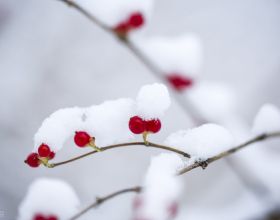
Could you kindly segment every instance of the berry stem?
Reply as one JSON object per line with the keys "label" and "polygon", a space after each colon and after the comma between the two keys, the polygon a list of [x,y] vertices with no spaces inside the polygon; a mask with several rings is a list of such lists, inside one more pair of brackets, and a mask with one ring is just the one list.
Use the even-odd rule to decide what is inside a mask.
{"label": "berry stem", "polygon": [[96,146],[95,141],[95,140],[93,137],[90,142],[87,144],[95,150],[95,151],[100,152],[102,151],[102,149]]}
{"label": "berry stem", "polygon": [[48,163],[48,158],[46,158],[38,157],[38,158],[41,163],[42,164],[46,167],[51,168],[53,168],[53,164]]}
{"label": "berry stem", "polygon": [[142,134],[144,142],[146,146],[149,146],[149,143],[147,139],[149,132],[145,131],[146,132],[142,132],[144,133]]}

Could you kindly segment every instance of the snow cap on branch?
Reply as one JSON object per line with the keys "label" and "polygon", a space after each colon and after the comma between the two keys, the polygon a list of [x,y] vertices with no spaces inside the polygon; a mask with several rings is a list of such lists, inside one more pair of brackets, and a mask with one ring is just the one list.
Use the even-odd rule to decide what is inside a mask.
{"label": "snow cap on branch", "polygon": [[271,104],[266,104],[261,107],[254,120],[253,129],[253,133],[258,134],[266,133],[271,132],[276,132],[280,131],[280,109],[275,106]]}
{"label": "snow cap on branch", "polygon": [[148,119],[159,118],[163,116],[165,111],[169,108],[170,104],[170,98],[169,93],[166,86],[162,84],[157,83],[153,83],[155,84],[146,85],[141,88],[138,94],[136,101],[137,108],[136,110],[139,116],[143,117],[144,119]]}
{"label": "snow cap on branch", "polygon": [[205,82],[200,82],[194,85],[191,90],[186,93],[187,98],[194,104],[197,109],[204,117],[210,121],[220,121],[229,117],[235,112],[236,104],[236,97],[235,93],[231,87],[225,84],[217,82],[211,82],[203,81]]}
{"label": "snow cap on branch", "polygon": [[139,44],[145,53],[151,60],[154,63],[162,70],[162,72],[168,75],[173,73],[184,75],[192,78],[196,76],[199,72],[201,66],[202,58],[202,48],[200,40],[195,34],[185,34],[178,37],[155,37],[148,39],[135,39],[136,43]]}
{"label": "snow cap on branch", "polygon": [[114,27],[128,18],[132,13],[139,12],[143,15],[144,15],[145,19],[149,17],[151,14],[153,7],[154,0],[150,0],[96,0],[77,0],[77,3],[81,4],[84,7],[101,21],[110,27]]}
{"label": "snow cap on branch", "polygon": [[204,159],[213,156],[222,152],[229,149],[234,143],[234,139],[232,135],[228,130],[221,126],[214,124],[206,124],[192,129],[179,131],[172,134],[166,139],[165,143],[170,146],[172,146],[189,153],[192,157],[193,156]]}
{"label": "snow cap on branch", "polygon": [[90,107],[86,110],[86,118],[85,129],[91,136],[95,137],[96,145],[100,147],[105,145],[117,143],[130,140],[133,136],[129,129],[128,124],[129,118],[135,114],[135,102],[131,99],[126,98],[116,99],[118,100],[106,101],[99,105],[94,105]]}
{"label": "snow cap on branch", "polygon": [[135,219],[141,219],[164,220],[171,219],[174,214],[172,210],[174,205],[177,201],[180,193],[182,189],[182,184],[180,178],[176,176],[176,172],[184,165],[182,159],[178,155],[171,153],[164,153],[152,158],[151,163],[146,175],[144,183],[144,191],[141,196],[142,204],[135,212]]}
{"label": "snow cap on branch", "polygon": [[38,147],[43,143],[48,145],[52,151],[57,152],[62,148],[64,143],[67,139],[73,135],[76,129],[80,129],[83,125],[83,121],[82,119],[84,112],[83,108],[74,107],[72,108],[67,108],[61,109],[55,112],[45,119],[40,127],[34,137],[34,148],[33,152],[37,152]]}
{"label": "snow cap on branch", "polygon": [[80,204],[79,200],[76,194],[70,185],[63,181],[57,179],[41,178],[32,183],[29,188],[26,196],[19,206],[19,211],[18,220],[31,220],[37,215],[42,215],[46,217],[53,216],[60,220],[64,220],[68,219],[73,215],[78,212],[78,207]]}

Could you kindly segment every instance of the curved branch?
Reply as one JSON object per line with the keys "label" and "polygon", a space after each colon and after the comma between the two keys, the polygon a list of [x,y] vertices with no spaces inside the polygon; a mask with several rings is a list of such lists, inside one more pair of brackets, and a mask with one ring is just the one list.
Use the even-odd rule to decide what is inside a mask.
{"label": "curved branch", "polygon": [[74,216],[69,219],[71,220],[75,220],[77,219],[84,214],[90,210],[90,209],[98,207],[100,205],[108,200],[109,200],[115,197],[123,194],[132,192],[139,193],[141,192],[142,188],[143,187],[137,186],[136,187],[128,188],[117,191],[104,197],[96,198],[96,201],[92,204],[87,207],[78,213]]}
{"label": "curved branch", "polygon": [[178,149],[173,148],[169,146],[162,145],[150,142],[144,143],[146,142],[132,142],[128,143],[123,143],[111,145],[100,148],[98,149],[101,151],[94,150],[92,151],[73,158],[61,162],[48,164],[45,167],[52,168],[69,163],[83,158],[94,154],[102,152],[108,150],[116,148],[132,146],[142,146],[155,148],[162,149],[176,153],[188,158],[190,158],[190,156],[189,154]]}
{"label": "curved branch", "polygon": [[[208,166],[208,164],[228,156],[235,153],[240,150],[254,143],[260,142],[269,139],[277,137],[280,137],[280,130],[279,132],[275,132],[263,134],[257,136],[247,141],[228,150],[209,158],[203,161],[197,162],[182,169],[177,173],[178,176],[186,173],[196,168],[201,167],[204,169]],[[70,219],[71,220],[76,220],[76,219],[84,214],[89,211],[89,210],[98,206],[102,203],[112,198],[127,192],[134,192],[139,193],[143,190],[143,186],[136,186],[138,187],[134,187],[126,189],[121,190],[111,194],[105,197],[97,199],[96,200],[95,202],[86,208]]]}
{"label": "curved branch", "polygon": [[[74,8],[86,17],[93,23],[100,27],[100,28],[116,37],[122,42],[125,47],[131,51],[131,53],[135,55],[135,57],[145,65],[155,77],[164,82],[166,82],[166,78],[165,78],[162,70],[158,67],[145,55],[141,49],[137,47],[134,43],[127,38],[127,36],[121,36],[117,34],[114,30],[106,25],[96,17],[80,5],[73,0],[57,0],[63,2],[70,6]],[[197,109],[192,105],[184,101],[179,93],[175,92],[173,88],[171,88],[170,91],[178,104],[186,114],[191,116],[192,120],[197,124],[201,124],[205,122],[207,121],[199,114],[198,113]],[[170,87],[169,83],[166,84]]]}
{"label": "curved branch", "polygon": [[270,138],[279,137],[280,135],[280,130],[279,132],[275,132],[263,134],[257,136],[239,145],[212,157],[210,157],[207,159],[201,162],[196,162],[193,164],[182,169],[178,172],[178,175],[181,175],[194,169],[198,167],[206,168],[208,164],[209,164],[215,161],[228,156],[250,145],[258,142],[263,141]]}

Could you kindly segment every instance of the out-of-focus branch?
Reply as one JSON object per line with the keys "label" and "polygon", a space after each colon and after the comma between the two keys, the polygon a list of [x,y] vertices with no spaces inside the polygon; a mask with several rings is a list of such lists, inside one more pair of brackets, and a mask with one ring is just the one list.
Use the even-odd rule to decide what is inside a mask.
{"label": "out-of-focus branch", "polygon": [[[231,155],[252,144],[276,137],[280,137],[280,131],[278,132],[268,133],[259,135],[247,141],[228,150],[209,158],[203,161],[196,162],[193,164],[181,169],[177,174],[178,175],[182,175],[196,168],[201,167],[204,169],[211,163],[218,160]],[[136,187],[128,188],[118,191],[107,196],[102,198],[96,199],[96,201],[92,204],[86,208],[70,219],[71,220],[75,220],[87,212],[91,209],[96,207],[103,203],[104,202],[112,198],[127,192],[133,192],[140,193],[143,189],[143,187],[139,186]]]}
{"label": "out-of-focus branch", "polygon": [[141,192],[142,188],[143,187],[137,186],[136,187],[128,188],[117,191],[108,195],[104,197],[96,198],[96,201],[92,204],[87,207],[78,213],[74,216],[69,219],[71,220],[75,220],[77,219],[90,210],[97,207],[103,203],[120,195],[132,192],[139,193]]}
{"label": "out-of-focus branch", "polygon": [[[155,77],[164,82],[166,82],[166,79],[163,74],[159,67],[158,67],[144,54],[142,50],[135,45],[127,36],[120,35],[111,28],[106,25],[96,17],[80,5],[73,0],[57,0],[63,2],[70,6],[74,8],[86,17],[93,23],[95,24],[107,32],[113,35],[119,39],[125,47],[131,51],[131,53],[135,55],[137,59],[143,63],[150,71]],[[174,98],[178,104],[186,114],[190,116],[193,121],[197,124],[201,124],[205,122],[207,121],[199,114],[198,113],[197,109],[192,105],[191,105],[182,99],[181,95],[176,92],[172,89],[170,90]]]}
{"label": "out-of-focus branch", "polygon": [[165,150],[173,152],[181,155],[185,157],[190,158],[190,156],[189,154],[178,149],[172,147],[154,143],[150,142],[130,142],[128,143],[123,143],[111,145],[99,148],[99,150],[94,150],[88,153],[84,154],[81,155],[68,160],[56,163],[46,164],[45,166],[49,168],[52,168],[69,163],[86,157],[94,154],[102,152],[108,150],[116,148],[134,146],[142,146],[156,148]]}

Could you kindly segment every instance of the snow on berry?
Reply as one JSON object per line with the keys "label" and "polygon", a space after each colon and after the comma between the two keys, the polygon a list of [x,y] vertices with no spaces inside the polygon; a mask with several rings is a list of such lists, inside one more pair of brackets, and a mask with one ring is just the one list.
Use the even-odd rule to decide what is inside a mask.
{"label": "snow on berry", "polygon": [[153,83],[155,84],[146,85],[141,88],[138,94],[136,101],[136,110],[138,114],[137,115],[146,120],[155,119],[157,119],[163,116],[165,111],[169,108],[170,104],[170,99],[168,91],[165,85],[157,83]]}
{"label": "snow on berry", "polygon": [[95,142],[98,147],[101,147],[105,145],[117,143],[130,140],[133,136],[128,127],[128,122],[131,116],[135,115],[135,102],[131,99],[126,98],[116,99],[118,100],[107,101],[99,105],[92,106],[86,110],[86,117],[85,130],[90,136],[95,138]]}
{"label": "snow on berry", "polygon": [[152,11],[153,5],[154,0],[113,0],[115,1],[109,0],[77,0],[77,3],[81,4],[84,7],[90,12],[98,19],[106,25],[112,28],[123,26],[123,29],[126,29],[128,25],[130,28],[137,28],[143,25],[143,23],[150,15]]}
{"label": "snow on berry", "polygon": [[232,135],[228,130],[221,126],[214,124],[206,124],[192,129],[186,130],[182,130],[169,135],[165,142],[166,145],[172,146],[189,153],[193,157],[205,159],[209,157],[213,156],[227,150],[231,147],[233,147],[234,139]]}
{"label": "snow on berry", "polygon": [[62,148],[64,143],[68,138],[72,136],[77,129],[81,129],[83,126],[83,121],[84,109],[76,107],[72,107],[74,108],[69,108],[61,109],[55,112],[45,119],[40,127],[34,137],[34,152],[37,152],[39,147],[44,143],[49,146],[50,150],[54,152],[54,153],[58,151]]}
{"label": "snow on berry", "polygon": [[[202,48],[200,40],[195,34],[185,34],[178,37],[155,37],[148,39],[141,39],[137,38],[133,39],[143,50],[147,56],[151,59],[162,72],[165,73],[168,79],[171,83],[175,83],[174,86],[179,82],[178,76],[180,76],[180,83],[184,83],[190,85],[190,81],[197,76],[200,70],[202,59]],[[176,75],[178,79],[174,80],[174,75]]]}
{"label": "snow on berry", "polygon": [[150,166],[146,174],[144,184],[144,191],[140,198],[141,203],[135,209],[135,219],[145,219],[162,220],[169,219],[174,216],[176,211],[174,205],[178,199],[180,192],[181,194],[182,186],[181,179],[178,177],[176,177],[176,173],[184,164],[180,157],[178,155],[170,153],[164,153],[152,158]]}
{"label": "snow on berry", "polygon": [[190,90],[185,94],[187,99],[191,101],[198,111],[203,117],[209,121],[223,122],[223,120],[228,118],[235,113],[236,105],[236,95],[233,89],[228,85],[223,83],[215,82],[210,82],[204,81],[206,82],[199,82],[194,85],[191,90]]}
{"label": "snow on berry", "polygon": [[253,133],[258,134],[273,132],[279,132],[280,130],[280,109],[275,106],[271,104],[266,104],[262,106],[258,112],[254,120],[253,129]]}
{"label": "snow on berry", "polygon": [[[58,220],[64,220],[68,219],[78,212],[78,207],[80,204],[79,200],[76,194],[70,185],[63,181],[57,179],[41,178],[33,182],[30,186],[28,190],[27,194],[21,203],[19,207],[18,220],[30,220],[39,219],[55,220],[55,218]],[[42,219],[38,217],[44,217]]]}

